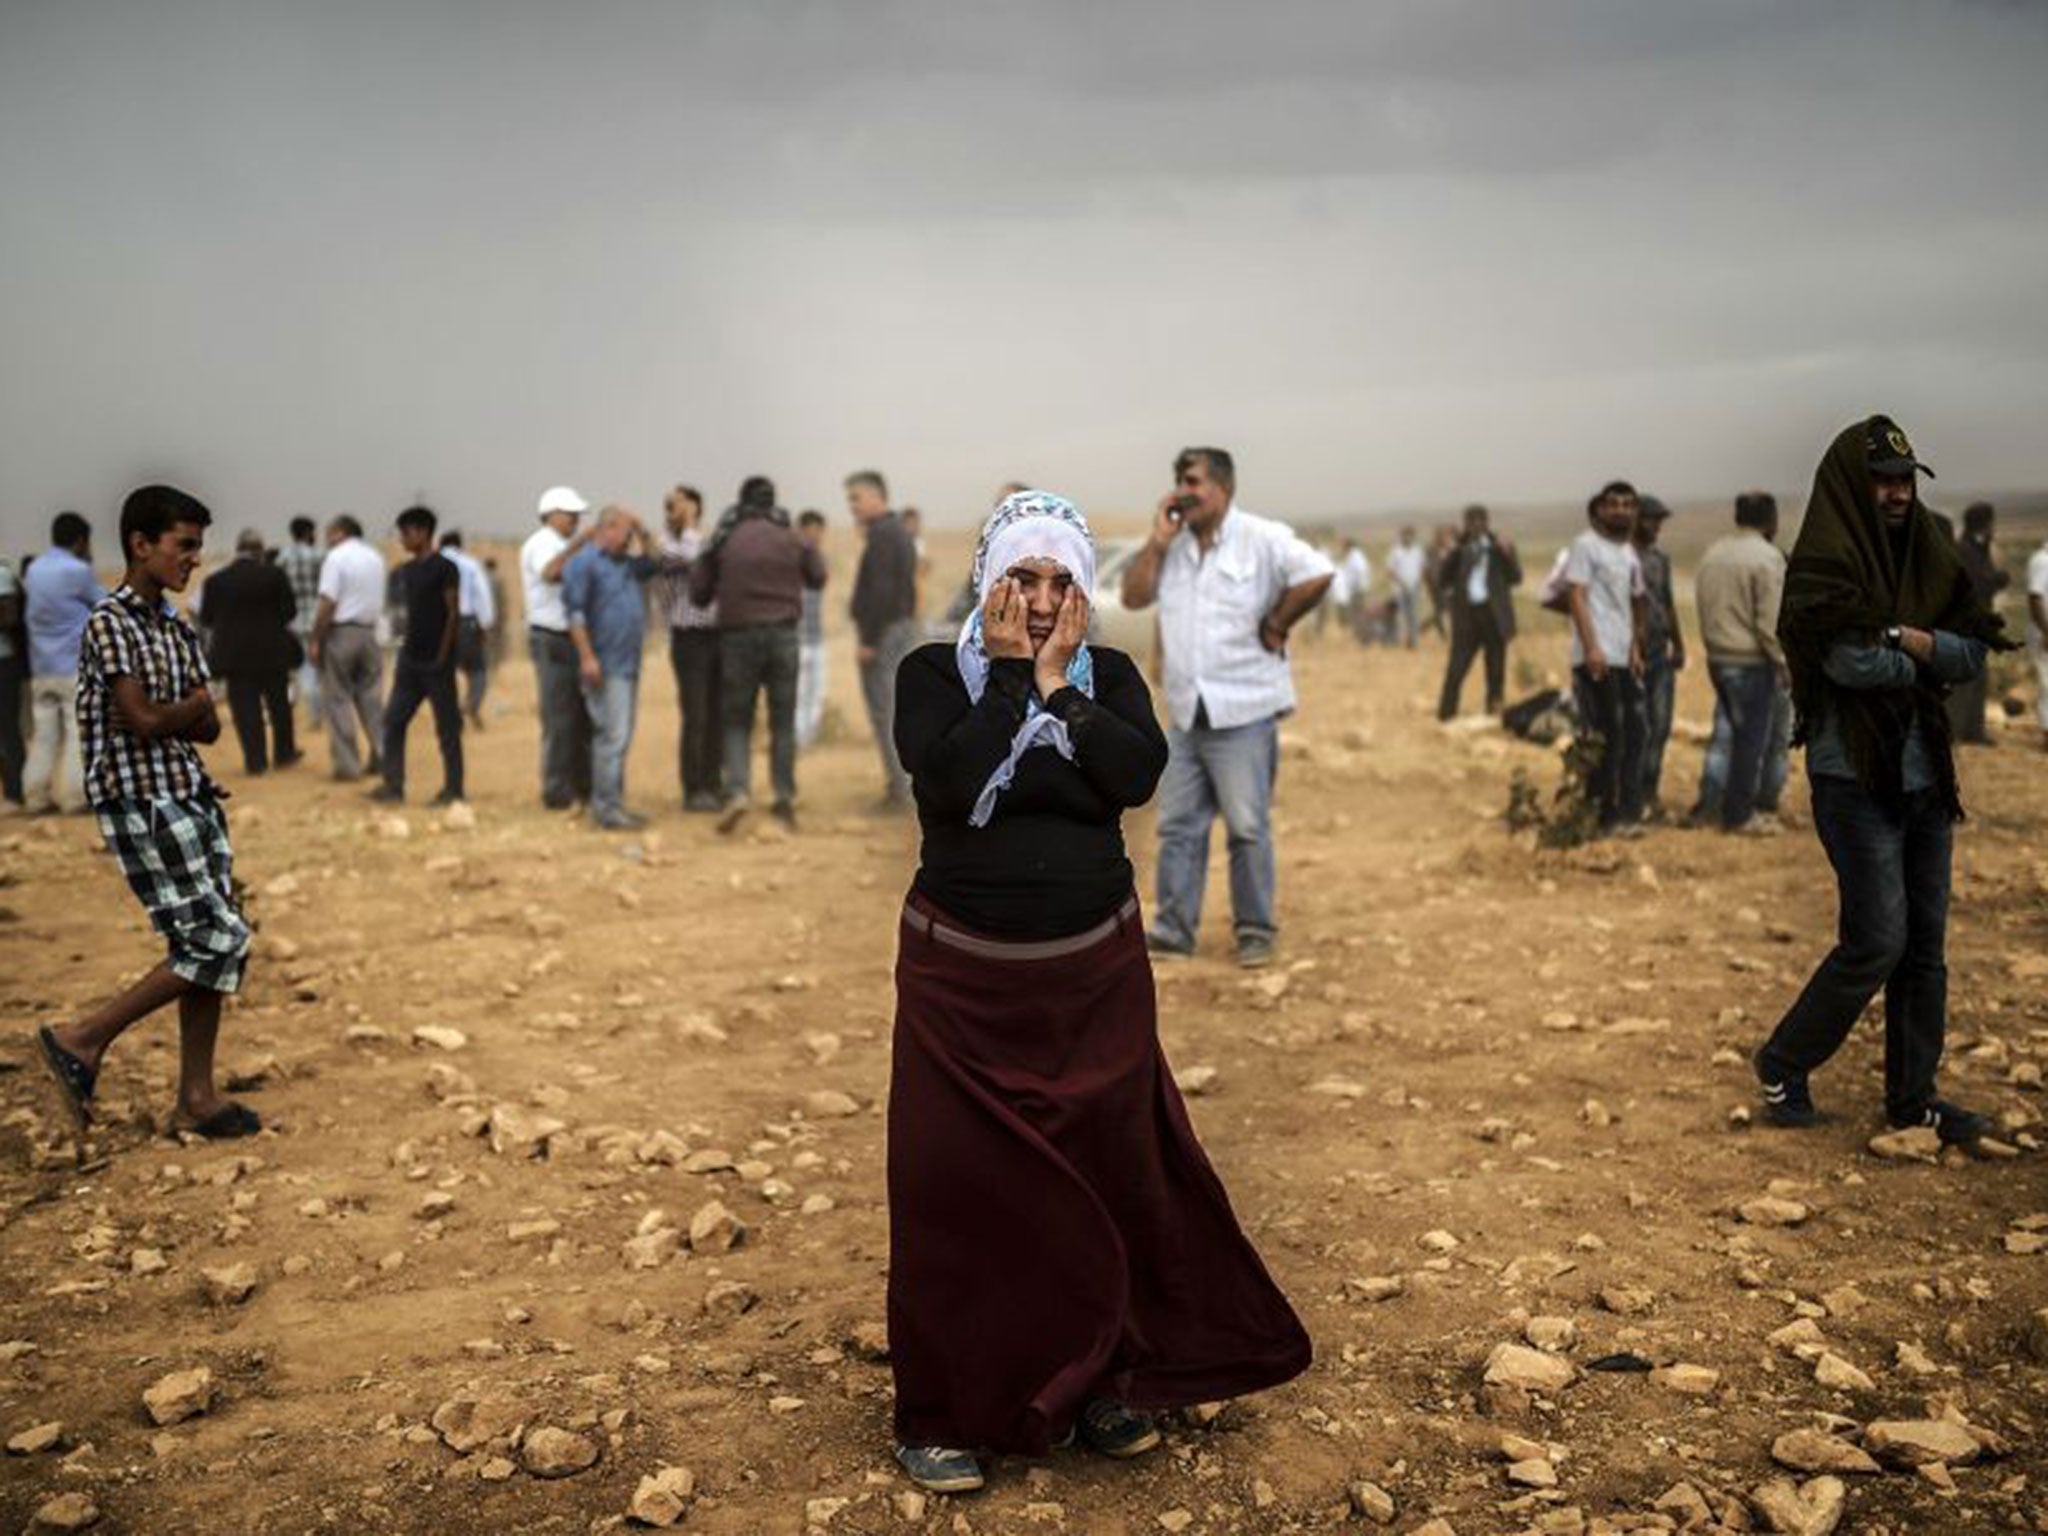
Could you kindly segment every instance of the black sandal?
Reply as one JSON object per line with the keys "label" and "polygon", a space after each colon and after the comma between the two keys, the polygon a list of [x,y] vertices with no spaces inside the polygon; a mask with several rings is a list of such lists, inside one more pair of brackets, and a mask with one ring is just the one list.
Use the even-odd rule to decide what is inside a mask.
{"label": "black sandal", "polygon": [[96,1085],[97,1071],[64,1049],[57,1041],[52,1029],[47,1026],[38,1026],[37,1037],[45,1067],[55,1083],[78,1132],[83,1133],[92,1123],[91,1101]]}
{"label": "black sandal", "polygon": [[174,1117],[171,1129],[174,1134],[189,1134],[212,1140],[234,1139],[254,1135],[261,1129],[260,1117],[244,1105],[230,1101],[203,1119],[181,1123]]}

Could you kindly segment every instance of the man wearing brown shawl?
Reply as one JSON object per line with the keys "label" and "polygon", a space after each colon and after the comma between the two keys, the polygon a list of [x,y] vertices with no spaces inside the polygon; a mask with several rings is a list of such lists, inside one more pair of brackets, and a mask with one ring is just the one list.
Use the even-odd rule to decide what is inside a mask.
{"label": "man wearing brown shawl", "polygon": [[1944,1143],[1971,1145],[1993,1128],[1987,1119],[1935,1096],[1946,1014],[1945,932],[1954,823],[1962,818],[1944,699],[1947,689],[1981,672],[1987,647],[2010,648],[1954,550],[1916,494],[1919,463],[1905,434],[1888,417],[1874,416],[1839,433],[1819,467],[1789,569],[1778,629],[1791,671],[1799,741],[1806,745],[1815,827],[1838,876],[1839,940],[1754,1060],[1768,1121],[1788,1127],[1818,1123],[1807,1076],[1833,1056],[1876,991],[1885,990],[1885,1110],[1893,1126],[1932,1126]]}

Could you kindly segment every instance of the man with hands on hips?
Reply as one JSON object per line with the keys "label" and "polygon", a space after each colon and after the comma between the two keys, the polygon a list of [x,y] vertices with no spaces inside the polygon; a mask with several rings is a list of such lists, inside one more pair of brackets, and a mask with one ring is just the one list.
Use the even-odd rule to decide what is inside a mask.
{"label": "man with hands on hips", "polygon": [[1158,601],[1170,756],[1160,793],[1158,894],[1147,941],[1155,956],[1187,956],[1194,952],[1205,883],[1210,826],[1220,813],[1227,828],[1236,959],[1248,969],[1270,964],[1277,950],[1276,871],[1269,810],[1278,764],[1278,723],[1297,703],[1285,649],[1291,629],[1324,597],[1334,573],[1330,561],[1282,523],[1255,515],[1235,503],[1234,461],[1222,448],[1185,449],[1174,462],[1175,489],[1160,502],[1149,541],[1123,573],[1122,601],[1134,610]]}

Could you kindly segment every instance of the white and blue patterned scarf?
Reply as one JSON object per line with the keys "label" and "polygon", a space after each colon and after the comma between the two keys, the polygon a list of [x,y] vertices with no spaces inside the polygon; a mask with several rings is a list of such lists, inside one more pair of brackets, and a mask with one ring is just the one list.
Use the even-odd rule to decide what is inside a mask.
{"label": "white and blue patterned scarf", "polygon": [[[971,700],[978,704],[986,688],[990,664],[982,633],[982,607],[992,586],[1021,561],[1047,558],[1067,570],[1077,591],[1093,600],[1096,550],[1085,517],[1073,503],[1050,493],[1024,490],[1005,499],[990,518],[977,545],[972,574],[976,602],[961,631],[956,648],[959,671]],[[1065,722],[1046,711],[1034,694],[1027,703],[1026,718],[1014,735],[1008,755],[986,781],[968,818],[971,825],[982,828],[990,821],[998,796],[1011,782],[1026,751],[1048,745],[1071,762],[1075,754]],[[1092,654],[1084,642],[1067,666],[1067,682],[1092,699],[1094,693]]]}

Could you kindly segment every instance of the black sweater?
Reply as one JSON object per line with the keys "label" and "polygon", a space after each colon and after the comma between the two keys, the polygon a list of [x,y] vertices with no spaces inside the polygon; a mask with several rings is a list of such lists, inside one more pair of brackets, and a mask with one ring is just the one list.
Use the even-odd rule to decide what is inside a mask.
{"label": "black sweater", "polygon": [[1047,745],[1025,753],[986,826],[973,828],[967,819],[985,783],[1004,760],[1034,692],[1033,662],[1025,659],[996,659],[980,703],[970,703],[951,644],[931,644],[914,651],[899,668],[894,732],[897,749],[912,782],[923,832],[922,860],[913,889],[972,929],[1008,938],[1038,940],[1082,932],[1112,914],[1132,892],[1134,879],[1121,834],[1121,813],[1151,798],[1168,757],[1143,676],[1125,653],[1093,647],[1095,699],[1069,686],[1056,691],[1046,706],[1066,723],[1075,752],[1072,763]]}

